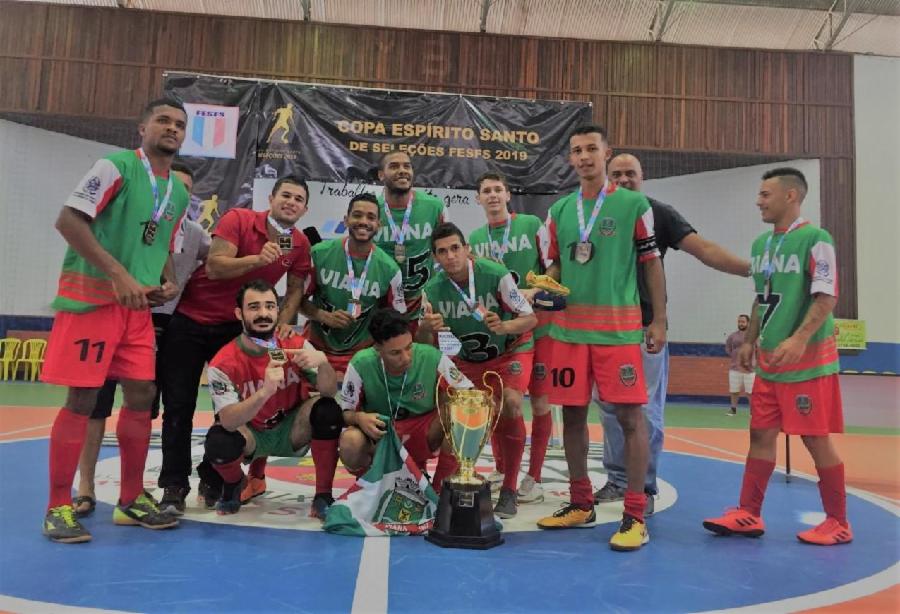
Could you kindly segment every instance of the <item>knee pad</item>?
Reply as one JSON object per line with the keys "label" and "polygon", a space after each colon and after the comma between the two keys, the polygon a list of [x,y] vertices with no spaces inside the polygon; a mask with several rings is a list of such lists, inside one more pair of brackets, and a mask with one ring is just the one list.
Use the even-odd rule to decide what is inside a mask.
{"label": "knee pad", "polygon": [[205,439],[205,456],[213,465],[228,463],[241,458],[246,444],[244,436],[238,431],[230,432],[220,425],[216,424],[211,427],[208,432]]}
{"label": "knee pad", "polygon": [[345,425],[343,417],[343,413],[338,403],[332,397],[320,397],[312,406],[310,414],[310,420],[312,435],[312,439],[329,440],[335,440],[339,438],[341,432]]}

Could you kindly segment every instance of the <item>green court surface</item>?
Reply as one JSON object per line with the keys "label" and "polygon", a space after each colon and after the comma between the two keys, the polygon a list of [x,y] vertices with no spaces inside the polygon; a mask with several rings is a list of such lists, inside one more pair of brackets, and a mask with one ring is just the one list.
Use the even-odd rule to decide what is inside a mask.
{"label": "green court surface", "polygon": [[[740,405],[737,416],[727,416],[727,407],[723,405],[709,404],[670,403],[666,405],[665,424],[670,427],[748,429],[749,415],[746,404]],[[0,382],[0,406],[45,407],[60,407],[65,399],[65,388],[41,383],[9,382]],[[865,434],[896,435],[900,434],[900,429],[891,428],[846,426],[846,433]],[[211,411],[211,403],[207,389],[202,386],[199,391],[197,405],[198,411]],[[599,423],[599,412],[595,409],[589,413],[591,423]],[[523,410],[527,421],[531,419],[530,405],[526,399]],[[116,408],[121,406],[121,390],[117,390]]]}

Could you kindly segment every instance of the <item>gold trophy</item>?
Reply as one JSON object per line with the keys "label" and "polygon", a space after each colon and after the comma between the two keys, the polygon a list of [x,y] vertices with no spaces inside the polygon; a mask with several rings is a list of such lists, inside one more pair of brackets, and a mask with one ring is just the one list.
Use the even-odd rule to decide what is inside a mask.
{"label": "gold trophy", "polygon": [[[503,398],[503,381],[498,373],[489,370],[482,377],[483,389],[447,389],[443,405],[438,393],[439,415],[446,439],[459,463],[456,474],[444,480],[434,525],[427,535],[425,540],[443,547],[478,549],[488,549],[503,543],[503,539],[494,522],[490,489],[485,479],[476,473],[476,463],[496,424]],[[489,375],[499,381],[499,395],[495,395],[495,388],[486,383]],[[439,391],[442,377],[439,373],[437,387]]]}

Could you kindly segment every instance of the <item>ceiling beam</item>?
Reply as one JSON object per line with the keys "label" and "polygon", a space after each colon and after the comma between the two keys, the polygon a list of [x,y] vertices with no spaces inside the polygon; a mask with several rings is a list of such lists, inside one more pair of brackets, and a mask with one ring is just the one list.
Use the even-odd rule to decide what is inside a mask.
{"label": "ceiling beam", "polygon": [[482,0],[481,14],[480,21],[479,31],[483,33],[486,32],[486,25],[489,12],[492,2],[492,0]]}
{"label": "ceiling beam", "polygon": [[667,28],[676,0],[660,0],[653,17],[649,30],[651,38],[656,42],[660,42]]}
{"label": "ceiling beam", "polygon": [[[829,10],[821,27],[814,40],[815,47],[824,51],[828,51],[832,50],[837,38],[844,28],[849,18],[854,11],[854,6],[857,0],[835,0],[830,11]],[[833,25],[835,10],[839,3],[843,5],[843,10],[837,25]],[[823,42],[822,38],[827,28],[830,31],[828,37]]]}

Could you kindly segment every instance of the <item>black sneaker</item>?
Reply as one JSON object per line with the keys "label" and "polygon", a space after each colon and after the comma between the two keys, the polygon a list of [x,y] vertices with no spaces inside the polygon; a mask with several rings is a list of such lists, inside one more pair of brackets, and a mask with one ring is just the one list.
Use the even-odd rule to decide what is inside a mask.
{"label": "black sneaker", "polygon": [[164,529],[173,528],[178,525],[178,519],[173,515],[160,511],[158,504],[147,491],[143,491],[130,505],[117,504],[112,515],[114,524],[122,526],[139,526],[150,529]]}
{"label": "black sneaker", "polygon": [[735,408],[730,408],[728,412],[727,411],[727,415],[732,416],[732,417],[737,415],[737,409]]}
{"label": "black sneaker", "polygon": [[238,513],[241,507],[241,494],[246,484],[246,478],[242,477],[241,481],[234,483],[226,483],[222,490],[222,494],[215,504],[215,510],[218,515],[230,515]]}
{"label": "black sneaker", "polygon": [[190,489],[185,487],[169,487],[164,489],[163,495],[159,505],[161,511],[172,515],[179,516],[184,514],[186,507],[185,501]]}
{"label": "black sneaker", "polygon": [[501,488],[498,499],[493,511],[495,515],[502,519],[507,519],[515,517],[517,513],[517,495],[515,490],[505,488]]}
{"label": "black sneaker", "polygon": [[610,480],[608,480],[606,484],[601,488],[594,492],[594,504],[624,501],[626,488],[619,486]]}
{"label": "black sneaker", "polygon": [[211,509],[215,508],[217,502],[221,496],[223,490],[201,480],[198,486],[198,502],[206,509]]}
{"label": "black sneaker", "polygon": [[77,543],[90,541],[93,536],[76,520],[74,510],[71,505],[62,505],[51,509],[47,511],[41,532],[52,541],[62,543]]}
{"label": "black sneaker", "polygon": [[655,509],[655,495],[646,492],[646,503],[645,505],[644,516],[653,516]]}
{"label": "black sneaker", "polygon": [[312,502],[309,516],[313,518],[317,518],[324,522],[329,508],[334,503],[334,499],[332,495],[327,493],[316,493]]}

